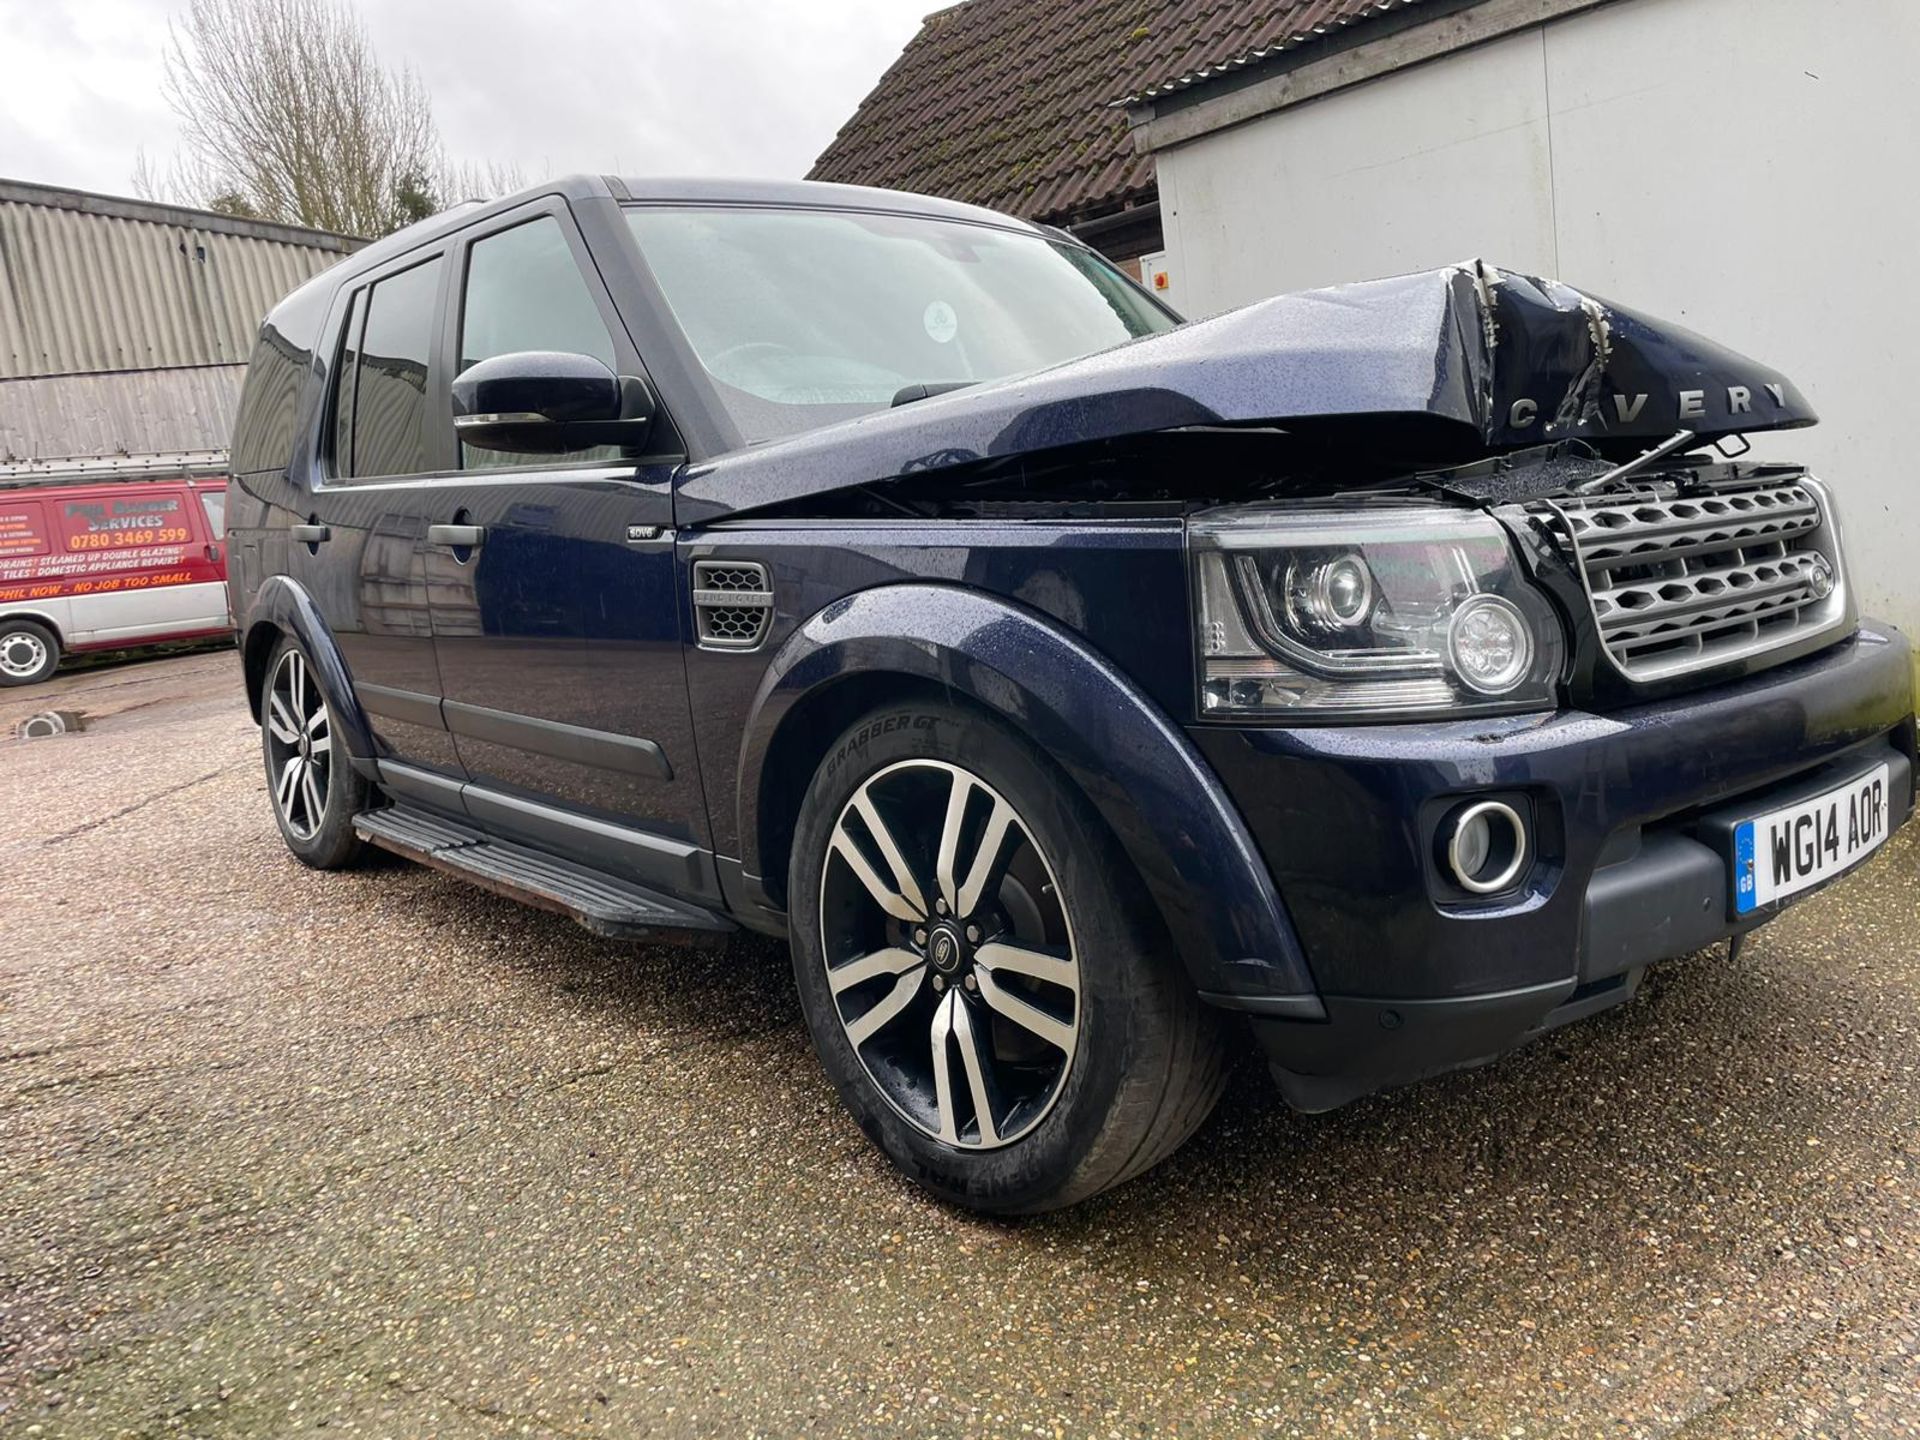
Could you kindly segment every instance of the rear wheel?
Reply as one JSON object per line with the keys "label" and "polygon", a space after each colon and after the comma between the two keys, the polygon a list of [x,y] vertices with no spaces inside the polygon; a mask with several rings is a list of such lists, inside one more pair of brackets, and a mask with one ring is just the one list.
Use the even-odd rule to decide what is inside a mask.
{"label": "rear wheel", "polygon": [[22,619],[0,621],[0,686],[18,686],[36,683],[51,677],[58,665],[61,653],[59,642],[52,630],[39,622]]}
{"label": "rear wheel", "polygon": [[337,730],[329,703],[307,656],[290,636],[280,641],[270,659],[261,702],[263,757],[275,819],[289,850],[306,865],[322,869],[345,868],[359,859],[365,847],[353,831],[353,818],[368,806],[369,787],[337,746]]}
{"label": "rear wheel", "polygon": [[815,1044],[843,1099],[864,1129],[909,1176],[950,1201],[998,1213],[1035,1212],[1069,1204],[1140,1173],[1173,1151],[1211,1111],[1224,1079],[1214,1023],[1170,953],[1165,934],[1116,844],[1084,799],[1040,752],[983,715],[932,703],[872,714],[842,736],[811,785],[796,835],[789,886],[796,975]]}

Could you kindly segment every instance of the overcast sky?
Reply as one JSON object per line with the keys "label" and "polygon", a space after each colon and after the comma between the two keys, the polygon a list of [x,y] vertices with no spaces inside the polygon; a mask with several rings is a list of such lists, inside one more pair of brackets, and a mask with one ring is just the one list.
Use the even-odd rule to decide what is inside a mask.
{"label": "overcast sky", "polygon": [[[940,0],[359,0],[358,8],[386,62],[410,66],[426,84],[447,153],[455,161],[512,161],[529,180],[574,171],[799,177]],[[168,18],[185,0],[0,0],[0,29],[7,61],[0,97],[0,177],[127,195],[138,147],[163,171],[176,146],[176,124],[160,92]]]}

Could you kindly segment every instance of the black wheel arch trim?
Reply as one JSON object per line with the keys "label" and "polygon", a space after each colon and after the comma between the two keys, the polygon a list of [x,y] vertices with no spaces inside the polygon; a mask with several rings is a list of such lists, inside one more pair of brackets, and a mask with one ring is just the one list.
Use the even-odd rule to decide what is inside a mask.
{"label": "black wheel arch trim", "polygon": [[782,727],[801,700],[850,676],[887,673],[939,687],[993,713],[1026,734],[1064,768],[1112,830],[1149,889],[1197,988],[1214,996],[1310,996],[1316,993],[1307,963],[1280,896],[1247,828],[1220,783],[1184,733],[1108,660],[1052,621],[1018,604],[980,591],[945,585],[896,583],[838,599],[795,628],[770,662],[753,701],[742,739],[737,797],[742,864],[763,881],[783,869],[785,857],[764,853],[760,812],[769,758]]}
{"label": "black wheel arch trim", "polygon": [[350,673],[320,612],[307,591],[287,576],[272,576],[262,583],[239,634],[249,705],[254,721],[259,722],[268,646],[257,645],[255,638],[265,628],[296,637],[307,656],[333,712],[335,731],[357,768],[369,770],[377,755],[369,725],[355,694]]}

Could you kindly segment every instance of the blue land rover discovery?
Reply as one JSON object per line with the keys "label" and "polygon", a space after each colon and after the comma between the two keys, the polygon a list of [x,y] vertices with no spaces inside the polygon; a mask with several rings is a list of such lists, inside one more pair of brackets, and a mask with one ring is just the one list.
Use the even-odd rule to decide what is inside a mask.
{"label": "blue land rover discovery", "polygon": [[1309,1111],[1487,1057],[1631,997],[1649,963],[1743,934],[1870,854],[1912,810],[1915,736],[1907,643],[1856,616],[1831,495],[1801,467],[1741,459],[1741,435],[1815,420],[1788,378],[1693,335],[1561,285],[1476,264],[1271,300],[1188,325],[1074,239],[963,205],[852,187],[592,178],[453,211],[378,242],[292,293],[264,322],[232,443],[231,592],[276,821],[294,856],[334,868],[377,845],[621,937],[742,927],[788,938],[813,1042],[849,1110],[902,1170],[943,1197],[991,1212],[1039,1211],[1097,1193],[1168,1156],[1221,1092],[1223,1027],[1250,1030],[1288,1100]]}

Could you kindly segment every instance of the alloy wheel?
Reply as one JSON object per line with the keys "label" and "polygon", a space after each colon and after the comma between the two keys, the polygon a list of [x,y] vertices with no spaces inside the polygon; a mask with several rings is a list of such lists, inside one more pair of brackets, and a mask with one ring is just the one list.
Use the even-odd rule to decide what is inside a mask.
{"label": "alloy wheel", "polygon": [[269,782],[280,817],[291,834],[301,840],[312,838],[323,822],[331,781],[331,724],[326,702],[303,655],[290,647],[280,658],[267,692],[265,724],[267,729]]}
{"label": "alloy wheel", "polygon": [[37,674],[47,662],[48,650],[43,640],[31,631],[22,629],[0,636],[0,673],[16,679],[24,680]]}
{"label": "alloy wheel", "polygon": [[871,1080],[899,1113],[927,1135],[957,1147],[986,1150],[1014,1142],[1038,1124],[1058,1098],[1071,1069],[1081,1027],[1080,970],[1072,933],[1054,871],[1014,807],[980,777],[950,763],[915,759],[890,765],[863,782],[836,819],[821,878],[821,928],[828,986],[844,1033]]}

